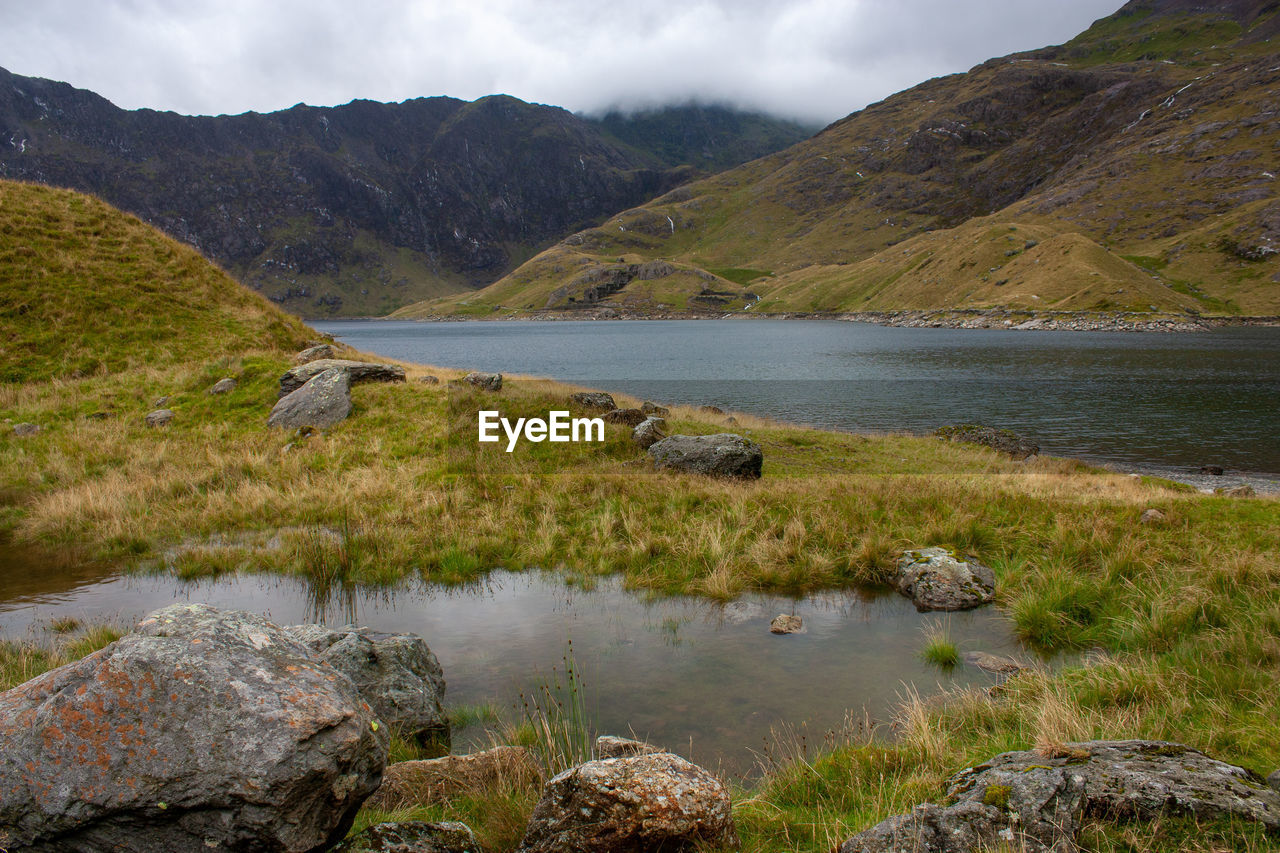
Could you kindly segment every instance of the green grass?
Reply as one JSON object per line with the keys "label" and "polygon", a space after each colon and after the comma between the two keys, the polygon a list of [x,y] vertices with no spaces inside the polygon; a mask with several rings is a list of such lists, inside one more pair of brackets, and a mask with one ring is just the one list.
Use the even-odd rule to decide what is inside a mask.
{"label": "green grass", "polygon": [[927,662],[944,669],[954,668],[960,662],[960,657],[957,647],[951,639],[949,631],[945,626],[935,625],[926,634],[926,641],[920,652],[920,657]]}

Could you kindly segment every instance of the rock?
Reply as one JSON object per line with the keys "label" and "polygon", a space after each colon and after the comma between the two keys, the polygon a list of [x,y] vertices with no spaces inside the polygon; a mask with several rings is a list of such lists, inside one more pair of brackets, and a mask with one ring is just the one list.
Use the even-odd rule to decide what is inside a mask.
{"label": "rock", "polygon": [[1271,773],[1267,778],[1267,782],[1272,789],[1280,793],[1280,769],[1278,769]]}
{"label": "rock", "polygon": [[791,614],[780,614],[773,619],[770,624],[770,632],[776,634],[790,634],[803,632],[803,621],[801,617]]}
{"label": "rock", "polygon": [[445,822],[429,823],[417,821],[398,823],[383,823],[372,826],[351,837],[330,851],[330,853],[484,853],[471,830],[466,824],[458,822]]}
{"label": "rock", "polygon": [[237,385],[236,379],[227,377],[220,380],[208,389],[208,393],[214,395],[218,395],[227,393],[235,389]]}
{"label": "rock", "polygon": [[1149,525],[1162,523],[1167,520],[1167,515],[1158,509],[1152,508],[1147,508],[1141,514],[1140,519],[1140,523]]}
{"label": "rock", "polygon": [[603,735],[596,738],[594,750],[597,759],[617,758],[658,753],[664,751],[659,748],[646,742],[609,735]]}
{"label": "rock", "polygon": [[1239,484],[1238,485],[1227,487],[1222,487],[1214,489],[1214,494],[1229,497],[1252,497],[1256,496],[1256,492],[1250,484]]}
{"label": "rock", "polygon": [[440,379],[433,375],[424,375],[418,378],[419,383],[430,385],[437,385],[440,383]]}
{"label": "rock", "polygon": [[153,404],[153,408],[159,409],[167,406],[171,399],[171,396],[163,396],[156,399]]}
{"label": "rock", "polygon": [[699,411],[707,414],[722,415],[724,414],[724,410],[714,405],[702,405]]}
{"label": "rock", "polygon": [[167,425],[173,420],[175,413],[171,410],[162,408],[145,415],[144,421],[147,427],[154,428],[162,427]]}
{"label": "rock", "polygon": [[26,437],[38,434],[41,430],[41,426],[31,423],[24,422],[13,425],[12,433],[17,437]]}
{"label": "rock", "polygon": [[405,382],[405,370],[397,366],[330,358],[312,361],[289,370],[281,377],[279,398],[282,398],[299,389],[316,376],[330,369],[341,368],[348,372],[350,384],[358,384],[364,382]]}
{"label": "rock", "polygon": [[650,416],[634,427],[632,434],[632,440],[643,449],[647,449],[659,441],[667,437],[663,429],[665,421],[662,417]]}
{"label": "rock", "polygon": [[419,804],[439,803],[460,794],[492,787],[503,781],[523,784],[540,782],[544,776],[535,755],[524,747],[500,746],[483,752],[466,755],[451,755],[433,759],[398,762],[388,765],[384,773],[382,787],[368,800],[367,805],[389,811]]}
{"label": "rock", "polygon": [[610,411],[617,408],[614,398],[610,394],[602,392],[579,392],[570,395],[570,402],[585,408],[603,411]]}
{"label": "rock", "polygon": [[1190,815],[1198,819],[1228,817],[1262,822],[1272,832],[1280,830],[1280,794],[1265,787],[1255,773],[1211,759],[1197,751],[1177,744],[1146,741],[1098,741],[1068,745],[1048,752],[1006,752],[979,766],[963,771],[950,779],[946,805],[922,804],[909,814],[894,817],[851,838],[839,847],[839,853],[898,853],[921,851],[956,853],[993,849],[1037,851],[1067,851],[1076,849],[1074,839],[1083,814],[1104,818],[1153,818],[1166,814]]}
{"label": "rock", "polygon": [[345,419],[350,413],[352,405],[350,395],[350,374],[345,368],[331,368],[312,377],[306,384],[279,400],[274,407],[267,421],[269,426],[285,429],[296,429],[304,427],[327,428]]}
{"label": "rock", "polygon": [[898,563],[894,583],[899,592],[912,599],[919,611],[941,610],[946,611],[967,610],[993,601],[995,591],[994,574],[991,569],[975,561],[959,561],[953,552],[943,548],[934,547],[904,552]]}
{"label": "rock", "polygon": [[503,376],[499,373],[491,373],[471,372],[462,377],[462,381],[473,386],[486,391],[496,392],[501,390],[503,383]]}
{"label": "rock", "polygon": [[1009,675],[1022,671],[1027,668],[1020,663],[1008,657],[994,655],[986,652],[978,651],[970,651],[962,654],[963,661],[967,664],[991,673]]}
{"label": "rock", "polygon": [[645,421],[648,418],[639,409],[633,408],[628,408],[624,409],[614,409],[605,413],[602,417],[604,421],[608,423],[619,424],[634,427]]}
{"label": "rock", "polygon": [[938,428],[934,433],[935,436],[955,442],[979,444],[1006,453],[1015,459],[1022,460],[1039,454],[1039,446],[1009,430],[973,424],[964,424]]}
{"label": "rock", "polygon": [[334,359],[335,355],[335,349],[329,344],[317,344],[304,349],[295,356],[294,361],[295,365],[303,365],[312,362],[324,359]]}
{"label": "rock", "polygon": [[519,851],[523,853],[610,853],[692,847],[696,845],[737,846],[738,842],[731,814],[729,793],[721,783],[703,769],[667,752],[591,761],[561,773],[549,781],[533,811]]}
{"label": "rock", "polygon": [[1204,475],[1220,476],[1224,474],[1224,469],[1222,466],[1212,465],[1206,465],[1199,468],[1198,473]]}
{"label": "rock", "polygon": [[666,407],[658,405],[648,401],[644,401],[641,406],[641,412],[648,416],[655,416],[663,418],[670,416],[670,410]]}
{"label": "rock", "polygon": [[759,478],[761,474],[763,454],[758,444],[738,434],[721,434],[697,436],[673,435],[656,443],[647,450],[657,466],[709,475],[750,479]]}
{"label": "rock", "polygon": [[422,638],[410,633],[384,633],[348,626],[335,630],[318,625],[295,625],[283,630],[309,648],[323,661],[349,677],[383,723],[406,738],[415,738],[421,742],[449,745],[450,729],[442,704],[446,684],[439,662]]}
{"label": "rock", "polygon": [[0,695],[0,847],[79,851],[233,850],[318,851],[343,839],[365,797],[377,788],[387,756],[388,736],[348,678],[311,659],[307,649],[262,616],[184,603],[154,612],[120,640],[77,662],[60,667]]}

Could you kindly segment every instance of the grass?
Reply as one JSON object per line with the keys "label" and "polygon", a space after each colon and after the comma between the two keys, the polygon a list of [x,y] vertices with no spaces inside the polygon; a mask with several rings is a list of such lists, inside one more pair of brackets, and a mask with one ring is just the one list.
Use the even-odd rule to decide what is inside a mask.
{"label": "grass", "polygon": [[0,640],[0,692],[8,690],[47,671],[80,659],[118,640],[125,630],[123,626],[104,623],[96,623],[83,627],[78,626],[61,630],[54,628],[57,633],[52,640]]}
{"label": "grass", "polygon": [[935,624],[927,630],[925,637],[926,641],[920,652],[920,657],[925,661],[944,669],[954,668],[960,661],[958,649],[950,637],[949,627],[939,624]]}

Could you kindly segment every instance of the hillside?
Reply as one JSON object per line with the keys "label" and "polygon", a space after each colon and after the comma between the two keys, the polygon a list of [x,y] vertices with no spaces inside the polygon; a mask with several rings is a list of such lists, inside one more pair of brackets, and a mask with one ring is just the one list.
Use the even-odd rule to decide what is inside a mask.
{"label": "hillside", "polygon": [[145,366],[157,367],[248,351],[291,351],[316,333],[247,289],[191,249],[97,199],[72,191],[0,180],[0,383],[81,377]]}
{"label": "hillside", "polygon": [[328,109],[300,105],[276,113],[196,118],[148,110],[124,111],[91,92],[51,81],[21,77],[0,69],[0,176],[90,191],[195,247],[246,283],[293,312],[307,316],[382,313],[415,300],[487,285],[538,251],[565,236],[699,175],[787,146],[810,132],[792,123],[712,108],[678,107],[651,114],[640,124],[619,117],[599,122],[503,95],[469,102],[440,96],[393,104],[359,101]]}
{"label": "hillside", "polygon": [[[710,285],[697,271],[741,285],[741,303],[759,312],[1021,307],[1036,310],[1198,312],[1217,315],[1280,315],[1280,202],[1276,198],[1275,155],[1280,146],[1280,69],[1274,37],[1280,21],[1275,0],[1241,0],[1208,8],[1181,0],[1137,0],[1062,46],[991,60],[966,73],[930,80],[847,117],[792,148],[675,190],[566,239],[479,294],[411,307],[399,317],[464,312],[475,315],[617,304],[632,310],[679,310]],[[621,288],[600,299],[586,292],[595,280],[619,265],[621,257],[630,265],[659,260],[691,273],[689,283],[648,304]]]}

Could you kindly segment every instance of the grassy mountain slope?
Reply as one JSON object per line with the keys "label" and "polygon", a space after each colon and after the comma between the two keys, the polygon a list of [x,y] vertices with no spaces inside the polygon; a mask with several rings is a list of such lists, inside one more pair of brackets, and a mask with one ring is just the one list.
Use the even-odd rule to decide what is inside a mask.
{"label": "grassy mountain slope", "polygon": [[[1280,6],[1270,0],[1242,0],[1207,9],[1177,0],[1132,3],[1065,45],[989,61],[966,73],[931,80],[849,116],[790,149],[675,190],[564,240],[480,294],[466,297],[468,312],[565,308],[553,297],[567,268],[590,275],[626,256],[634,262],[662,259],[708,271],[725,270],[762,300],[759,310],[931,309],[1025,305],[1083,311],[1126,307],[1219,314],[1274,315],[1280,312],[1280,202],[1276,193],[1275,151],[1280,150],[1280,65],[1273,36]],[[1069,249],[1070,263],[1048,263],[1047,248],[1008,257],[969,248],[986,233],[983,217]],[[419,316],[460,310],[457,300],[406,308],[404,316]],[[603,302],[624,300],[624,289]],[[919,262],[903,265],[903,252]]]}
{"label": "grassy mountain slope", "polygon": [[218,353],[292,349],[316,333],[242,286],[191,249],[97,199],[72,191],[0,180],[0,382],[18,382],[80,376],[215,357]]}

